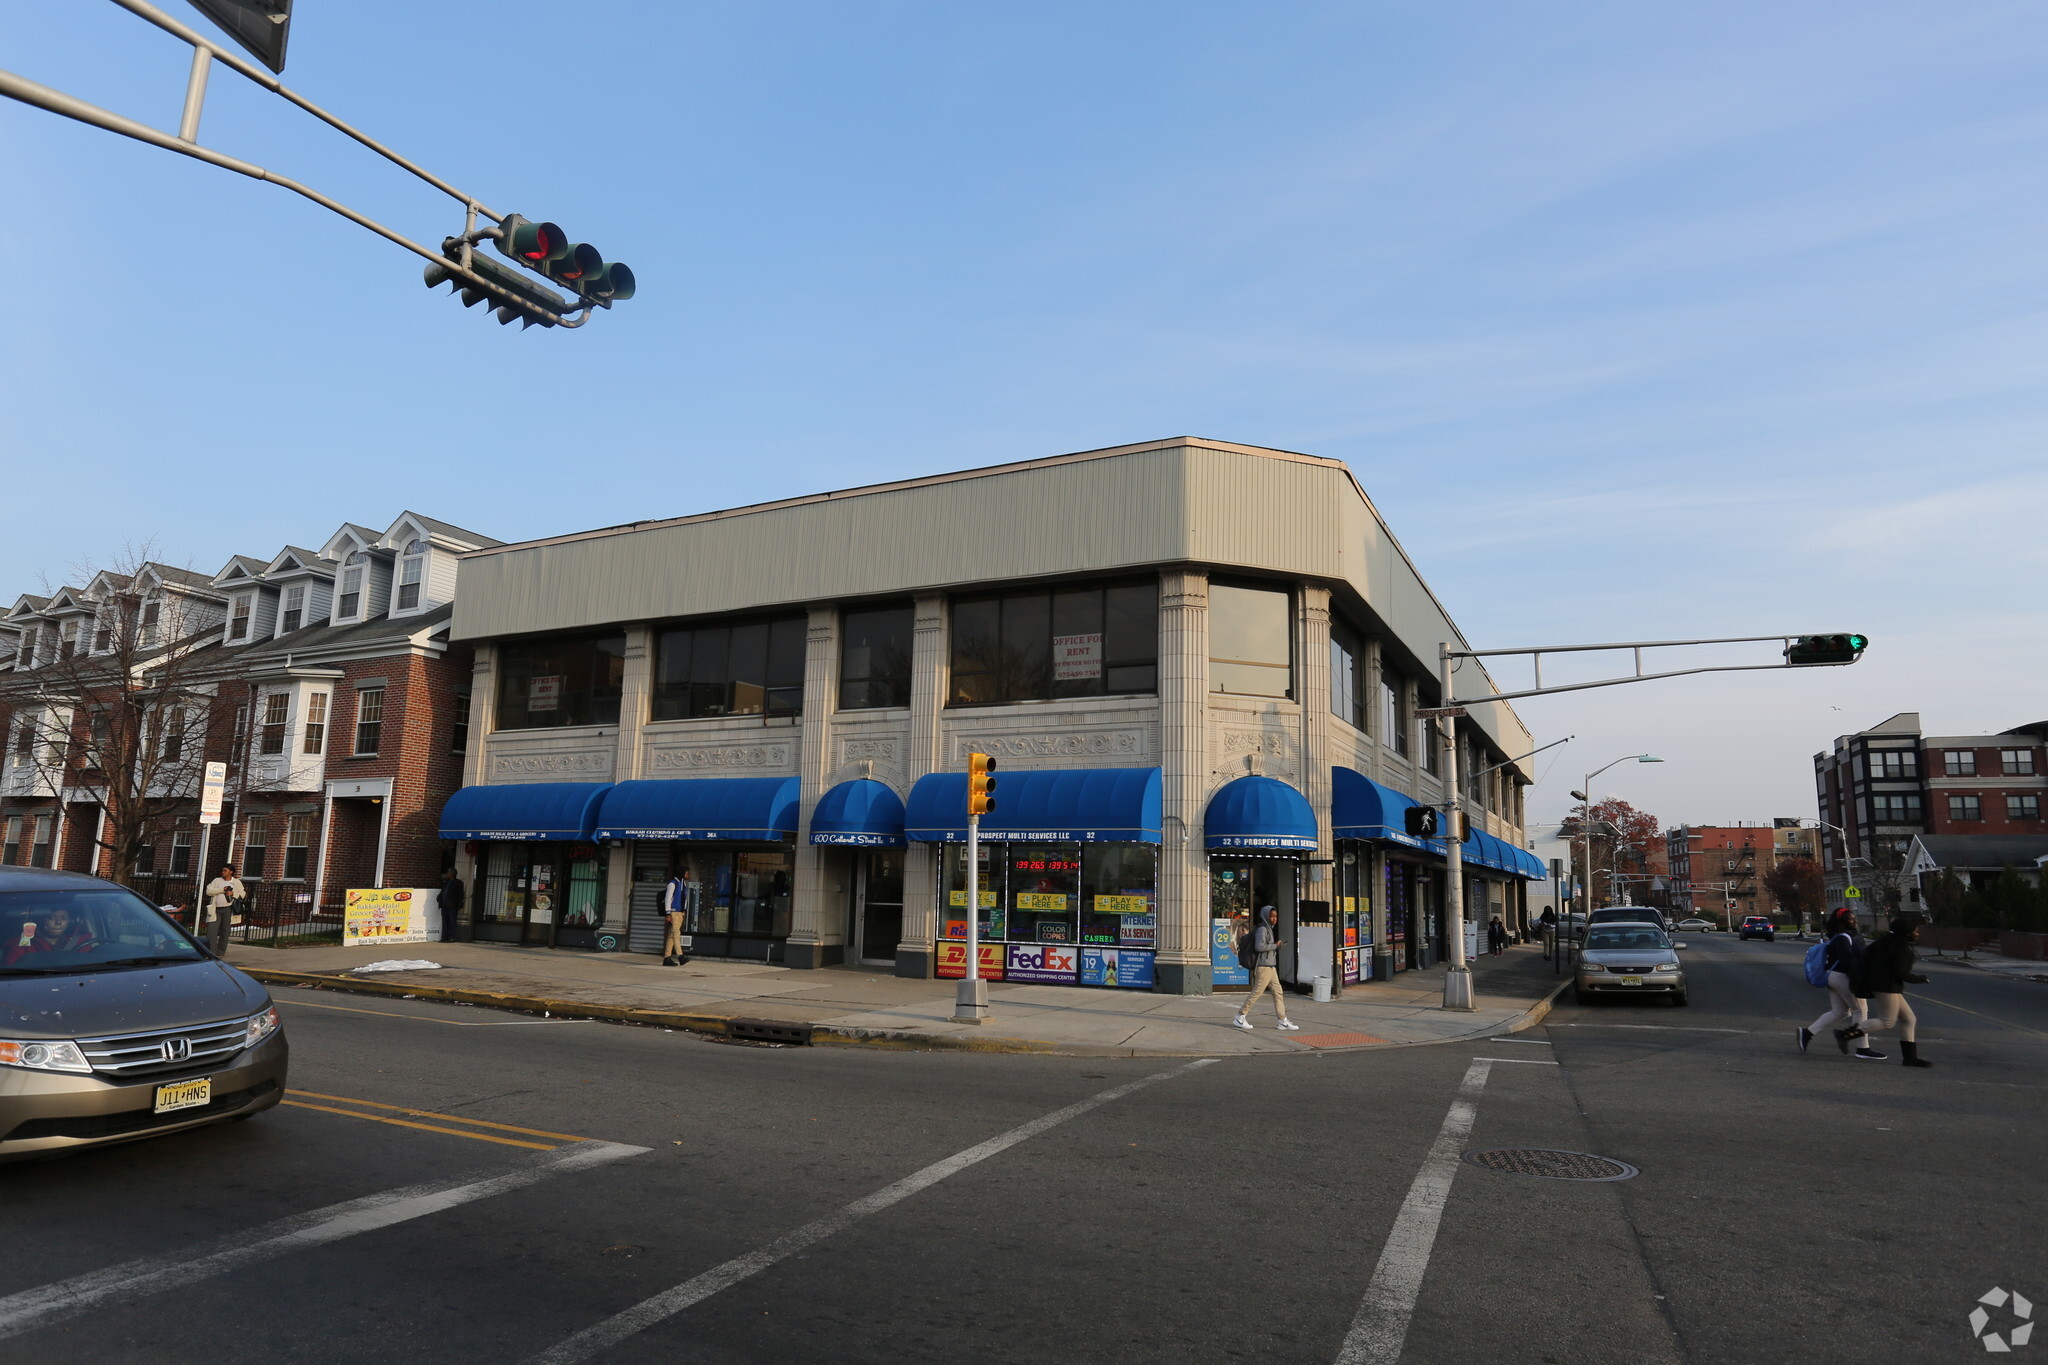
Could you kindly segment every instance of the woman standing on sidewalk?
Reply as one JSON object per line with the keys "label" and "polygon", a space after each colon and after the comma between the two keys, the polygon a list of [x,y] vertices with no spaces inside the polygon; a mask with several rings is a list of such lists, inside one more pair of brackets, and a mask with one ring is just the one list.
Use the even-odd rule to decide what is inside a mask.
{"label": "woman standing on sidewalk", "polygon": [[1865,1036],[1864,1023],[1868,1007],[1855,994],[1851,980],[1862,945],[1856,930],[1853,914],[1844,907],[1830,914],[1825,930],[1824,962],[1831,1008],[1811,1024],[1796,1031],[1799,1049],[1804,1053],[1814,1037],[1824,1029],[1842,1020],[1847,1027],[1834,1027],[1834,1034],[1839,1050],[1846,1055],[1851,1040]]}
{"label": "woman standing on sidewalk", "polygon": [[[1903,1066],[1928,1068],[1933,1064],[1917,1056],[1916,1017],[1902,992],[1905,984],[1925,984],[1928,978],[1912,971],[1918,959],[1911,946],[1920,929],[1920,916],[1907,914],[1892,919],[1888,932],[1875,939],[1863,952],[1857,964],[1856,993],[1871,1002],[1865,1026],[1869,1032],[1898,1026]],[[1857,1056],[1882,1060],[1883,1054],[1859,1047]]]}

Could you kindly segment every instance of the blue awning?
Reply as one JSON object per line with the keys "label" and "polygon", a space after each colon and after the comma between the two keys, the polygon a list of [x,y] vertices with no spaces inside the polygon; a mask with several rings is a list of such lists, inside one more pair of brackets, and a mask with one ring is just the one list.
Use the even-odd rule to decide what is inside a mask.
{"label": "blue awning", "polygon": [[809,840],[814,845],[842,845],[876,847],[903,847],[906,842],[904,831],[905,817],[903,802],[887,784],[871,779],[844,781],[825,793],[812,811]]}
{"label": "blue awning", "polygon": [[[1156,768],[997,771],[994,811],[980,821],[981,837],[992,840],[1066,842],[1160,842],[1161,814],[1160,770]],[[910,792],[904,824],[905,836],[915,842],[963,842],[966,837],[966,774],[936,773],[919,778]]]}
{"label": "blue awning", "polygon": [[1508,861],[1504,846],[1501,841],[1468,822],[1467,837],[1462,846],[1461,855],[1466,865],[1493,870],[1506,870]]}
{"label": "blue awning", "polygon": [[538,783],[462,787],[446,801],[441,817],[440,838],[450,840],[586,840],[593,837],[593,828],[601,802],[614,787],[608,783]]}
{"label": "blue awning", "polygon": [[1304,794],[1286,783],[1270,777],[1247,775],[1225,783],[1210,799],[1204,817],[1204,842],[1208,850],[1253,849],[1312,851],[1317,848],[1317,822]]}
{"label": "blue awning", "polygon": [[1406,833],[1406,811],[1421,804],[1409,796],[1378,783],[1351,769],[1339,766],[1332,769],[1332,823],[1334,838],[1385,840],[1441,856],[1444,851],[1441,841],[1419,839]]}
{"label": "blue awning", "polygon": [[719,840],[778,841],[795,837],[798,823],[799,782],[795,777],[633,780],[617,784],[603,802],[595,832],[600,838],[698,841]]}

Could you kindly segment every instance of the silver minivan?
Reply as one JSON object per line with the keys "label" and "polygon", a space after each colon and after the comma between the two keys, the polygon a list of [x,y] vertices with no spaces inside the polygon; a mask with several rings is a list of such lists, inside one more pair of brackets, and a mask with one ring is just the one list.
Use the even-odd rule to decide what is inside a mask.
{"label": "silver minivan", "polygon": [[287,1079],[288,1049],[276,1008],[262,985],[226,963],[132,890],[83,874],[0,866],[0,1162],[125,1141],[251,1116],[280,1102]]}

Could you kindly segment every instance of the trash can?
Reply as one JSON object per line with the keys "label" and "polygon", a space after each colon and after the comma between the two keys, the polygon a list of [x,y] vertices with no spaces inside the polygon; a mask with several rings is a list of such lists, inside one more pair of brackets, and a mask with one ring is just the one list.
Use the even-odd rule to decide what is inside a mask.
{"label": "trash can", "polygon": [[1312,997],[1314,1001],[1326,1003],[1332,1001],[1332,985],[1331,978],[1327,976],[1317,976],[1313,978],[1312,989]]}
{"label": "trash can", "polygon": [[1375,949],[1371,955],[1371,979],[1381,981],[1391,980],[1395,972],[1395,952],[1390,948]]}

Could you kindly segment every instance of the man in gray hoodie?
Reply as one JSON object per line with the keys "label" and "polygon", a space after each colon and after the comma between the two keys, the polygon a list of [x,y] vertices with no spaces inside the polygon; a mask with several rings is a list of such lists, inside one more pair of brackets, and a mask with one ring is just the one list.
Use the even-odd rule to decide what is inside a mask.
{"label": "man in gray hoodie", "polygon": [[1279,1029],[1292,1031],[1300,1028],[1287,1017],[1285,996],[1277,975],[1277,952],[1282,942],[1277,935],[1277,910],[1271,905],[1261,907],[1252,945],[1253,959],[1250,995],[1233,1021],[1234,1026],[1248,1030],[1254,1027],[1248,1016],[1251,1008],[1270,987],[1274,999]]}

